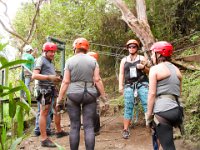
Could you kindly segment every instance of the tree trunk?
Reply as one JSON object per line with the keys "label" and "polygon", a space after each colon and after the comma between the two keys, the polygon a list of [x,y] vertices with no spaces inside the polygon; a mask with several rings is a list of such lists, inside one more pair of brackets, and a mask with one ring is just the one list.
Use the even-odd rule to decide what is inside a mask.
{"label": "tree trunk", "polygon": [[182,60],[188,62],[186,61],[191,62],[193,62],[200,63],[200,54],[194,54],[196,55],[192,55],[179,58],[176,58],[176,60]]}
{"label": "tree trunk", "polygon": [[136,5],[137,15],[137,19],[133,14],[128,8],[125,3],[121,0],[112,0],[113,4],[120,9],[120,10],[122,14],[122,18],[136,35],[140,40],[143,46],[143,51],[145,52],[150,49],[151,46],[155,41],[154,37],[150,29],[147,19],[146,13],[146,9],[145,0],[136,0],[137,4]]}

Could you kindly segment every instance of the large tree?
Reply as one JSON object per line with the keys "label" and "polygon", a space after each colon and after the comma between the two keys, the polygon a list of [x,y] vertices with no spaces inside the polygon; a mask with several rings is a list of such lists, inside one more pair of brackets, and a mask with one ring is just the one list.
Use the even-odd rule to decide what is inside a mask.
{"label": "large tree", "polygon": [[120,10],[122,14],[122,18],[136,35],[140,40],[143,46],[143,50],[145,51],[149,49],[150,47],[155,41],[154,37],[151,31],[150,27],[148,23],[146,12],[146,9],[145,0],[136,0],[136,9],[137,17],[129,10],[127,6],[124,2],[125,1],[119,0],[112,0],[113,4],[120,9]]}

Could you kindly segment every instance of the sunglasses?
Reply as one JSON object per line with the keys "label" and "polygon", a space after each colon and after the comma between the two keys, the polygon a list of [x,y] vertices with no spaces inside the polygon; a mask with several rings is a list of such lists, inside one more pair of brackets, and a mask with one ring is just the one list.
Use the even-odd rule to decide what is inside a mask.
{"label": "sunglasses", "polygon": [[129,49],[133,49],[138,47],[137,46],[128,46]]}

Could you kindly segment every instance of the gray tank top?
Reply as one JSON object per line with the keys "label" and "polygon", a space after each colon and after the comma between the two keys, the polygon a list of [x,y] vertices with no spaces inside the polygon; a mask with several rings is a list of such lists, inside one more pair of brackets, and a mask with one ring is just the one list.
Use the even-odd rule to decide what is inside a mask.
{"label": "gray tank top", "polygon": [[94,73],[95,68],[99,66],[96,60],[92,57],[86,54],[76,54],[67,60],[65,66],[65,70],[69,70],[71,79],[70,84],[68,88],[67,93],[80,93],[84,91],[85,82],[87,82],[87,90],[92,93],[97,93],[97,91],[93,83],[93,79]]}
{"label": "gray tank top", "polygon": [[157,85],[157,97],[155,101],[154,108],[154,113],[161,112],[163,112],[174,108],[178,106],[176,101],[169,98],[159,98],[158,96],[161,95],[165,95],[169,94],[171,95],[175,95],[179,97],[180,95],[180,81],[176,74],[176,69],[174,65],[170,63],[166,63],[166,65],[170,71],[171,74],[168,78],[158,81]]}
{"label": "gray tank top", "polygon": [[[56,75],[55,68],[54,69],[54,64],[44,56],[42,56],[40,57],[36,60],[34,69],[39,70],[40,70],[40,74],[45,75]],[[45,86],[43,87],[48,86],[54,86],[53,82],[47,80],[41,81],[43,80],[39,80],[37,83],[36,87]]]}

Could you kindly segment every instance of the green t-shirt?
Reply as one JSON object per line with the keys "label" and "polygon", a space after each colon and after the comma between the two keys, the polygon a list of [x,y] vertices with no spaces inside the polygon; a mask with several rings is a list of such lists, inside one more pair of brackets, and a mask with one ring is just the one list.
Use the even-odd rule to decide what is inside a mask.
{"label": "green t-shirt", "polygon": [[22,55],[22,59],[25,60],[30,60],[31,62],[30,63],[26,63],[24,64],[25,66],[26,67],[31,70],[33,70],[34,64],[34,58],[31,54],[27,53],[25,53]]}

